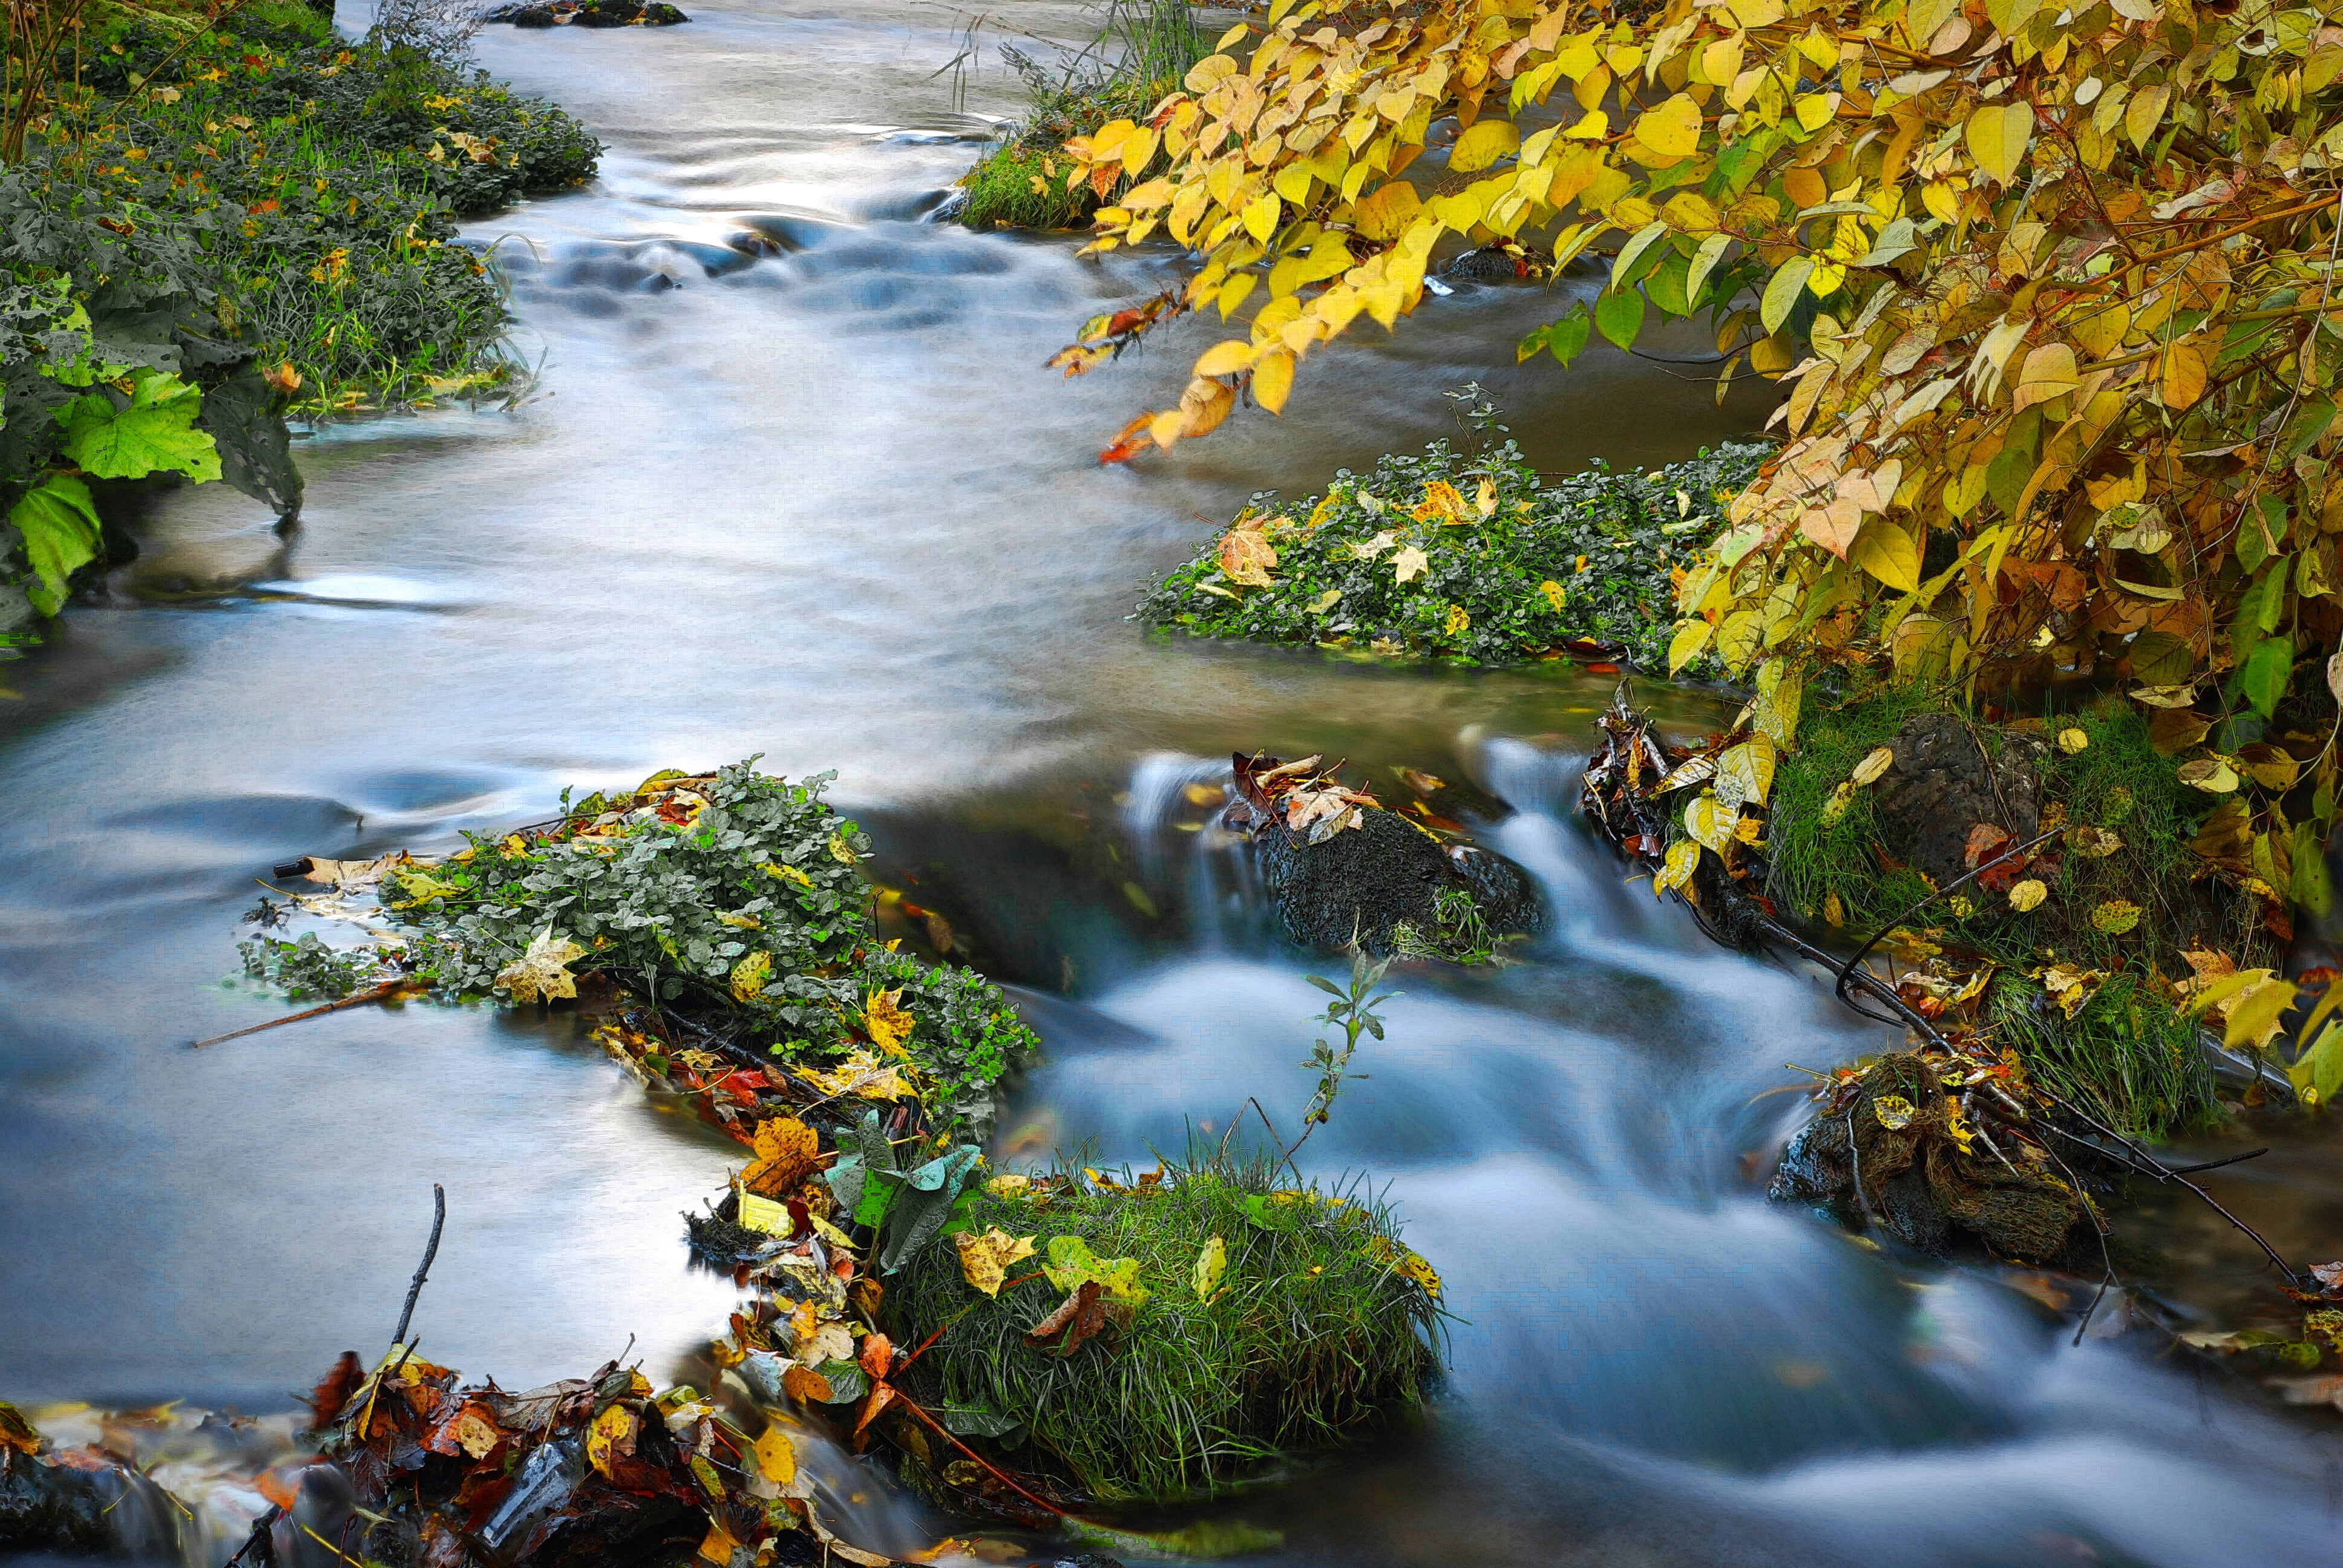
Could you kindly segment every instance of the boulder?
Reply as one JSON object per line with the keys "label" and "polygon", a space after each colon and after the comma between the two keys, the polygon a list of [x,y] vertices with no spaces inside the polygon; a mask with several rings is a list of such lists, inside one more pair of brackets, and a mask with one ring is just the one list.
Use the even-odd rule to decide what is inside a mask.
{"label": "boulder", "polygon": [[1989,823],[2022,841],[2035,834],[2039,827],[2039,763],[2047,750],[2038,737],[1976,729],[1951,713],[1922,713],[1909,719],[1890,743],[1896,759],[1877,784],[1874,817],[1882,848],[1944,886],[1970,869],[1965,857],[1973,827]]}
{"label": "boulder", "polygon": [[1273,819],[1255,828],[1252,838],[1268,898],[1291,939],[1304,945],[1339,949],[1355,939],[1372,954],[1392,951],[1394,929],[1404,922],[1428,933],[1438,926],[1440,896],[1453,890],[1468,894],[1493,933],[1534,931],[1542,922],[1542,910],[1528,875],[1508,859],[1474,845],[1442,842],[1393,811],[1365,808],[1356,827],[1333,833],[1317,844]]}

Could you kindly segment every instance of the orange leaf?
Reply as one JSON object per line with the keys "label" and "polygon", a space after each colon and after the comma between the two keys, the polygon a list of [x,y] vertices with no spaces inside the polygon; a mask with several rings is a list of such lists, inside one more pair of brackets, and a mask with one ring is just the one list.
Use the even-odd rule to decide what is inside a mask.
{"label": "orange leaf", "polygon": [[863,1370],[874,1380],[883,1379],[891,1368],[891,1342],[886,1334],[874,1332],[865,1336],[858,1361]]}

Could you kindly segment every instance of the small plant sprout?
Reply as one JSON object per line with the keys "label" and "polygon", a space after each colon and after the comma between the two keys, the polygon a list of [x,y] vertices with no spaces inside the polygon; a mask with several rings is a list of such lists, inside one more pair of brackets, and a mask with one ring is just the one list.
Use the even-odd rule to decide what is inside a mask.
{"label": "small plant sprout", "polygon": [[1316,1126],[1326,1122],[1345,1080],[1370,1076],[1347,1070],[1363,1034],[1371,1034],[1380,1041],[1385,1035],[1378,1008],[1402,993],[1396,990],[1377,991],[1390,967],[1391,960],[1371,962],[1363,951],[1354,949],[1352,970],[1347,989],[1317,974],[1307,977],[1311,983],[1330,993],[1335,999],[1320,1016],[1321,1020],[1343,1031],[1343,1041],[1338,1049],[1322,1037],[1313,1042],[1311,1056],[1301,1064],[1320,1073],[1318,1086],[1303,1115],[1302,1134],[1284,1152],[1289,1160],[1305,1143]]}

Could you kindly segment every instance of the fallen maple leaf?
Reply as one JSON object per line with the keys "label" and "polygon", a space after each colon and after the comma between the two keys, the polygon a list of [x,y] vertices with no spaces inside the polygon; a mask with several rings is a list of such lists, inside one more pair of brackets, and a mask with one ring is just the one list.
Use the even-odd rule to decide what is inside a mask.
{"label": "fallen maple leaf", "polygon": [[1106,1315],[1100,1302],[1101,1287],[1097,1281],[1086,1279],[1070,1293],[1064,1302],[1028,1333],[1029,1343],[1043,1347],[1062,1330],[1067,1335],[1054,1353],[1070,1357],[1083,1342],[1101,1332],[1106,1324]]}
{"label": "fallen maple leaf", "polygon": [[633,1412],[623,1403],[614,1402],[593,1419],[588,1438],[588,1456],[593,1468],[607,1478],[612,1477],[612,1466],[618,1458],[633,1456],[638,1429]]}
{"label": "fallen maple leaf", "polygon": [[577,996],[576,979],[566,968],[568,961],[586,953],[586,948],[566,938],[556,940],[550,925],[535,937],[522,956],[498,972],[494,984],[508,990],[516,1003]]}
{"label": "fallen maple leaf", "polygon": [[828,1071],[808,1068],[798,1068],[799,1076],[828,1096],[836,1097],[850,1093],[870,1099],[892,1101],[903,1099],[912,1091],[893,1065],[880,1063],[867,1049],[852,1053],[835,1069]]}
{"label": "fallen maple leaf", "polygon": [[902,1045],[915,1028],[916,1019],[899,1004],[902,990],[897,990],[874,992],[868,998],[863,1017],[866,1030],[873,1042],[882,1050],[902,1055]]}
{"label": "fallen maple leaf", "polygon": [[819,1139],[814,1130],[793,1117],[779,1117],[761,1121],[754,1131],[753,1147],[759,1159],[742,1173],[742,1182],[751,1192],[778,1197],[796,1189],[816,1167],[820,1159]]}

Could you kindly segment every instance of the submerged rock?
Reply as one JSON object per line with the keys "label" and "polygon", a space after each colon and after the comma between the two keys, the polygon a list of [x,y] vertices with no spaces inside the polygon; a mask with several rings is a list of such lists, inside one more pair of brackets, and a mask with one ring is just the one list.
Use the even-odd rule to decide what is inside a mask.
{"label": "submerged rock", "polygon": [[635,25],[671,25],[690,20],[686,14],[663,0],[525,0],[521,3],[505,5],[484,14],[484,22],[503,23],[525,28],[541,28],[560,25],[610,27]]}
{"label": "submerged rock", "polygon": [[1907,719],[1891,744],[1896,758],[1879,782],[1874,814],[1882,845],[1888,852],[1944,885],[1969,869],[1966,856],[1972,828],[1987,823],[2021,840],[2032,837],[2039,827],[2039,761],[2046,749],[2039,738],[2004,731],[1988,739],[1949,713],[1923,713]]}

